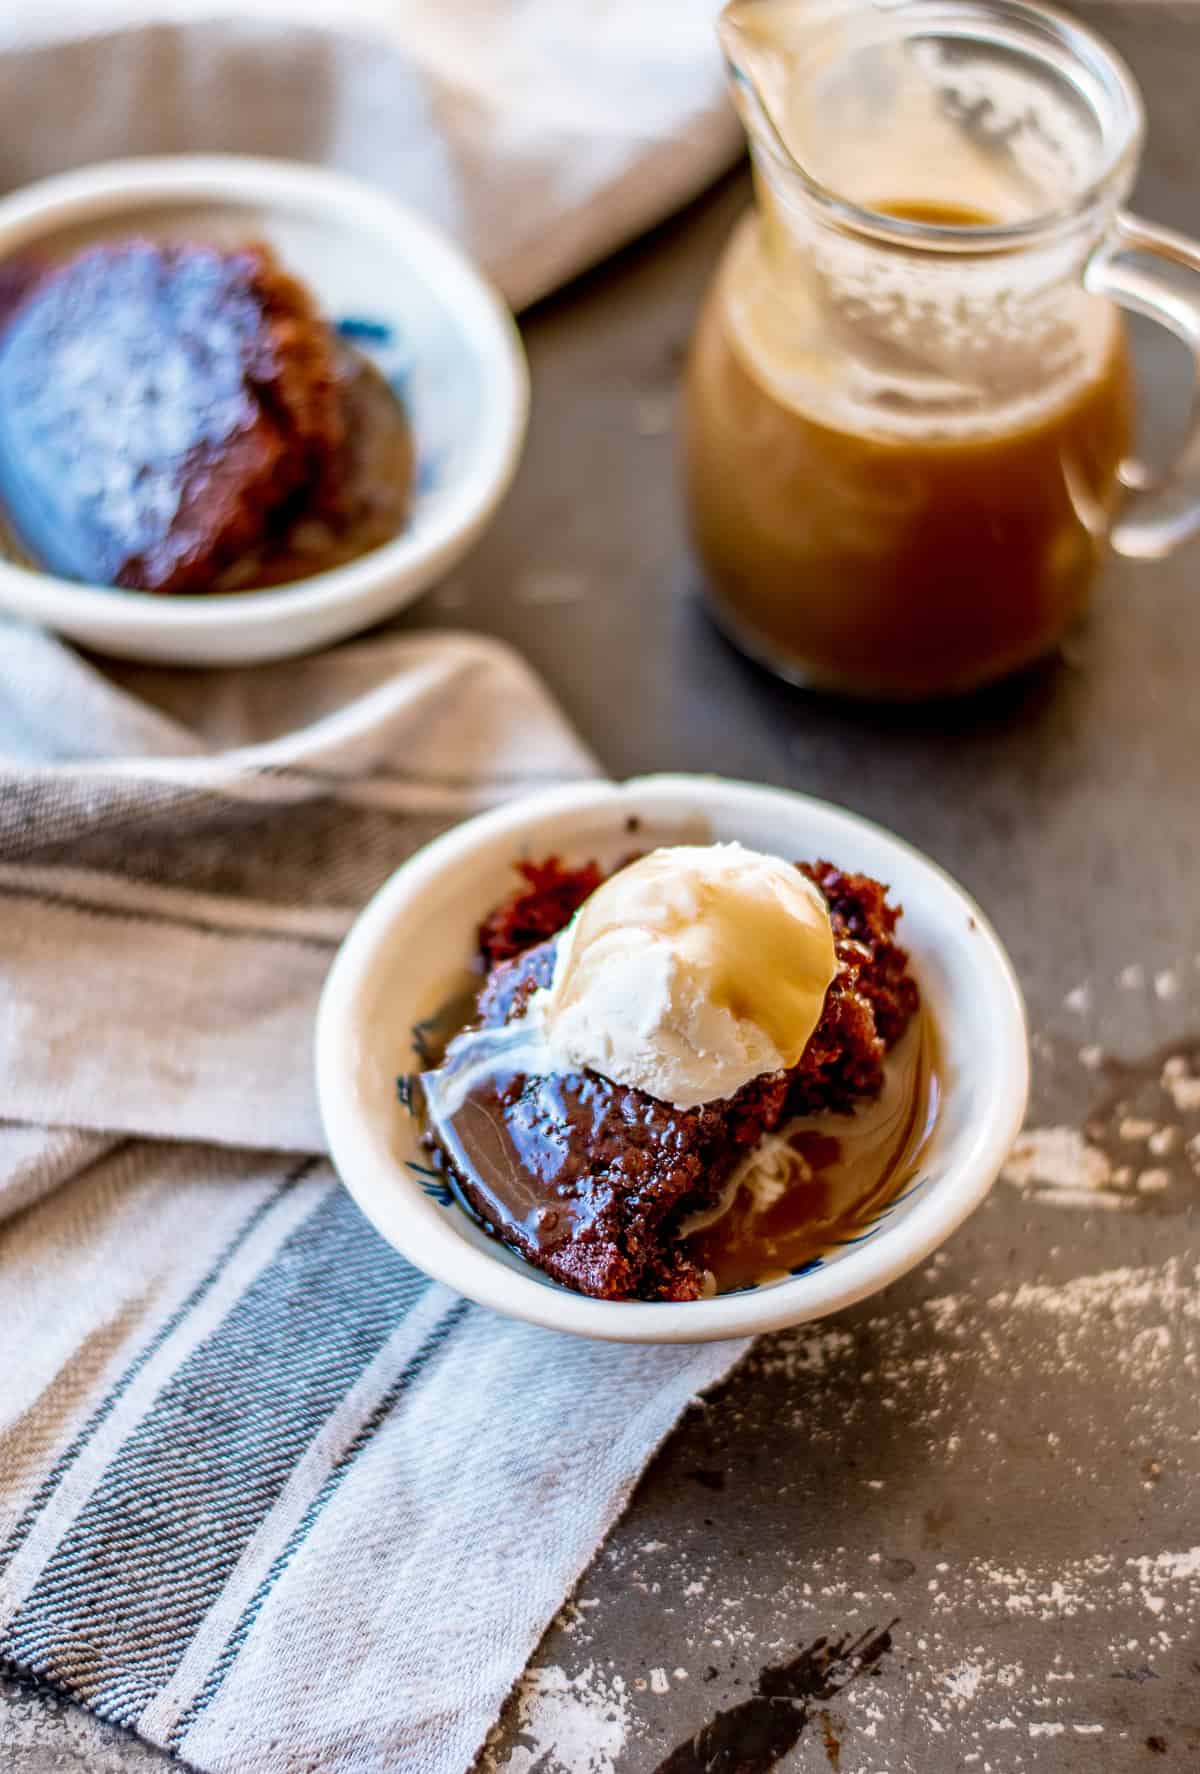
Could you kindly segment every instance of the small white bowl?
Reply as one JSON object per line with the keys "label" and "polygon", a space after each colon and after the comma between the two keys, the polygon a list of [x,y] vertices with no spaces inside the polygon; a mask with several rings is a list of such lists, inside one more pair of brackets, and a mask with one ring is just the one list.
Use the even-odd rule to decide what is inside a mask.
{"label": "small white bowl", "polygon": [[[644,1342],[687,1342],[727,1338],[783,1327],[831,1313],[877,1291],[924,1259],[977,1206],[992,1184],[1024,1118],[1029,1078],[1026,1024],[1021,993],[1006,953],[976,905],[946,874],[910,846],[871,823],[807,796],[710,777],[667,775],[554,789],[474,818],[428,845],[404,864],[364,909],[337,955],[324,990],[317,1021],[316,1060],[320,1104],[333,1160],[349,1190],[384,1237],[419,1268],[478,1302],[535,1324],[599,1338]],[[396,1076],[418,1068],[411,1034],[472,957],[477,922],[512,889],[514,860],[547,856],[612,863],[634,847],[729,840],[793,859],[825,858],[883,880],[905,908],[899,931],[938,1033],[944,1099],[916,1181],[856,1241],[832,1251],[805,1274],[715,1298],[685,1303],[600,1302],[553,1283],[485,1233],[429,1171],[410,1116],[397,1100]]]}
{"label": "small white bowl", "polygon": [[0,561],[0,606],[102,652],[126,658],[193,665],[257,663],[307,652],[373,624],[404,606],[452,567],[478,537],[513,478],[528,419],[528,375],[519,336],[507,309],[462,253],[438,229],[382,192],[333,172],[296,163],[235,156],[178,156],[114,162],[31,185],[0,202],[0,262],[33,250],[61,256],[88,243],[138,234],[239,244],[254,238],[273,245],[285,267],[307,285],[330,320],[353,327],[352,336],[402,393],[413,429],[417,453],[416,490],[410,521],[399,537],[352,562],[288,586],[233,594],[167,596],[88,586]]}

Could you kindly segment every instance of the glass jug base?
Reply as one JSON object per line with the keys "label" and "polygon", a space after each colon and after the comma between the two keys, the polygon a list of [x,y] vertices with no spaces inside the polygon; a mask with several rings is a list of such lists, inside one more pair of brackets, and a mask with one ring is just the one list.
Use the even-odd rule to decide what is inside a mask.
{"label": "glass jug base", "polygon": [[[882,684],[835,673],[789,653],[730,610],[711,585],[702,584],[701,599],[707,614],[724,639],[748,660],[793,688],[842,700],[902,707],[969,698],[1036,671],[1058,657],[1068,633],[1004,665],[978,672],[965,679],[920,687]],[[1080,616],[1072,626],[1071,633],[1085,620]]]}

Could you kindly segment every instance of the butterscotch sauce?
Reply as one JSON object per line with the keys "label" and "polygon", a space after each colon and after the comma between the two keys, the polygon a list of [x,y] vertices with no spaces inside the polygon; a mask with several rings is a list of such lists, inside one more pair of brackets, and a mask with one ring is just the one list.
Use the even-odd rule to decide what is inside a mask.
{"label": "butterscotch sauce", "polygon": [[[857,297],[836,286],[843,261],[784,260],[772,270],[761,221],[750,217],[735,234],[698,324],[689,366],[684,428],[685,475],[692,530],[716,613],[740,644],[798,682],[903,698],[968,689],[1030,663],[1049,652],[1083,609],[1118,495],[1118,469],[1132,436],[1130,375],[1123,329],[1112,306],[1076,288],[1059,309],[1023,307],[1002,281],[1012,272],[998,261],[996,291],[968,311],[922,299],[944,274],[937,262],[896,245],[883,259],[882,284]],[[900,219],[969,231],[996,219],[966,204],[903,202],[875,207]],[[1046,338],[1027,332],[1040,311]]]}
{"label": "butterscotch sauce", "polygon": [[938,1112],[939,1096],[935,1044],[928,1018],[920,1012],[887,1061],[884,1090],[875,1102],[860,1105],[851,1116],[822,1115],[795,1120],[763,1142],[734,1180],[723,1204],[686,1241],[692,1259],[713,1274],[718,1293],[781,1278],[861,1234],[881,1207],[914,1179]]}
{"label": "butterscotch sauce", "polygon": [[984,210],[964,203],[919,201],[915,202],[892,202],[878,206],[878,213],[893,218],[933,226],[959,228],[970,228],[994,225],[999,218]]}

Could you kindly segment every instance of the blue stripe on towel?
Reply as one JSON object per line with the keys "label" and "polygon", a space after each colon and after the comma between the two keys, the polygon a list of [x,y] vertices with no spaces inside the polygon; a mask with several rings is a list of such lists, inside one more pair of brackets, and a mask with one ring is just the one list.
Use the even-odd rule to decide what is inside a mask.
{"label": "blue stripe on towel", "polygon": [[210,1269],[130,1364],[53,1465],[0,1549],[0,1574],[28,1536],[33,1525],[67,1471],[148,1362],[209,1292],[234,1256],[281,1198],[315,1169],[320,1159],[308,1158],[294,1165],[243,1223],[216,1258]]}
{"label": "blue stripe on towel", "polygon": [[130,1726],[171,1676],[197,1628],[309,1443],[429,1283],[385,1245],[343,1190],[335,1189],[314,1208],[209,1338],[192,1352],[122,1448],[0,1640],[0,1655],[80,1698],[103,1716]]}
{"label": "blue stripe on towel", "polygon": [[318,1493],[261,1582],[200,1691],[167,1735],[166,1747],[176,1753],[191,1726],[214,1697],[251,1630],[267,1598],[308,1535],[311,1528],[357,1458],[400,1399],[443,1346],[469,1310],[469,1302],[461,1299],[452,1307],[428,1335],[403,1370],[389,1386],[329,1474]]}

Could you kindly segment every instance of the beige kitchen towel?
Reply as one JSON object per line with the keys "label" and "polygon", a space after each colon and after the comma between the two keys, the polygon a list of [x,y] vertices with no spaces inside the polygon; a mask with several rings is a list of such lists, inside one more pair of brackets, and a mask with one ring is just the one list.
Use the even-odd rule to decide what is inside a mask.
{"label": "beige kitchen towel", "polygon": [[528,668],[493,642],[434,633],[375,637],[309,660],[224,674],[124,669],[119,685],[54,640],[14,624],[0,626],[0,1353],[0,1666],[49,1685],[213,1774],[463,1774],[537,1640],[688,1399],[726,1373],[740,1347],[634,1348],[593,1344],[507,1322],[428,1281],[381,1241],[324,1162],[310,1066],[316,996],[338,940],[363,899],[424,840],[464,816],[544,783],[591,775],[596,767]]}
{"label": "beige kitchen towel", "polygon": [[[460,818],[530,788],[597,768],[531,672],[503,648],[466,636],[384,634],[312,659],[237,673],[104,672],[46,635],[0,626],[0,1666],[47,1685],[213,1774],[463,1774],[543,1630],[688,1399],[729,1370],[738,1347],[624,1349],[572,1340],[501,1320],[429,1282],[378,1239],[325,1162],[310,1071],[316,995],[338,940],[366,896],[423,841]],[[43,0],[0,17],[0,186],[124,153],[230,150],[311,159],[382,183],[444,224],[483,260],[518,306],[540,295],[697,191],[736,151],[711,39],[711,6],[684,0],[370,0],[321,10],[343,27],[286,21],[267,0],[223,22],[108,0],[103,18],[84,0]]]}
{"label": "beige kitchen towel", "polygon": [[188,151],[242,152],[316,161],[381,184],[432,217],[463,242],[518,308],[541,296],[697,194],[737,156],[740,135],[726,98],[714,31],[715,0],[323,0],[253,0],[220,19],[211,0],[24,0],[0,9],[0,188],[113,156]]}

